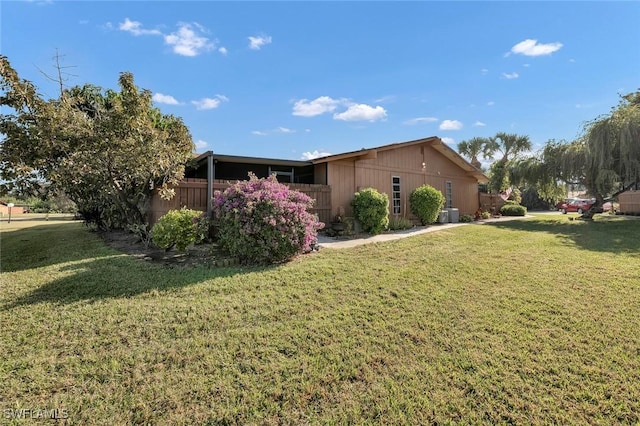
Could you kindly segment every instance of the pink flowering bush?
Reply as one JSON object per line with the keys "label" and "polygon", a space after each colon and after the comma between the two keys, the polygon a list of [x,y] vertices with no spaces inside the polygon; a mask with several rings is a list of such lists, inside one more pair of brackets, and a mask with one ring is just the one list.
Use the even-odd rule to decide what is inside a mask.
{"label": "pink flowering bush", "polygon": [[259,179],[250,172],[248,181],[239,181],[222,192],[216,191],[214,195],[214,218],[216,223],[219,243],[224,250],[236,257],[243,263],[258,264],[266,264],[286,261],[297,254],[311,251],[317,242],[317,232],[323,225],[308,209],[312,207],[314,200],[299,191],[291,190],[285,185],[278,183],[274,175],[264,179]]}

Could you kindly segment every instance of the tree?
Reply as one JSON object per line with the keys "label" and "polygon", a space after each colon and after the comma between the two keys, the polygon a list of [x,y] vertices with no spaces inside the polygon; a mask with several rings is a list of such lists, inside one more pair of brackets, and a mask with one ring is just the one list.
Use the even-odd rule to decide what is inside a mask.
{"label": "tree", "polygon": [[489,187],[493,190],[499,192],[503,192],[512,185],[509,179],[509,168],[513,162],[525,152],[530,150],[532,145],[528,136],[524,136],[500,132],[490,139],[486,148],[487,152],[501,154],[501,158],[494,162],[490,169],[490,174]]}
{"label": "tree", "polygon": [[542,196],[546,198],[553,194],[562,183],[581,185],[585,187],[590,195],[595,198],[596,202],[591,210],[583,214],[583,218],[592,218],[605,201],[612,199],[624,191],[640,185],[640,90],[621,97],[619,104],[609,114],[599,117],[585,125],[581,136],[572,142],[549,140],[538,155],[516,162],[511,169],[512,179],[519,182],[527,182],[536,186]]}
{"label": "tree", "polygon": [[491,157],[492,153],[487,150],[491,142],[489,138],[475,137],[467,141],[463,141],[458,144],[458,152],[462,155],[470,159],[470,163],[478,169],[481,169],[481,163],[479,160],[480,154],[485,158]]}
{"label": "tree", "polygon": [[7,190],[19,186],[24,194],[47,182],[49,190],[62,190],[75,202],[87,221],[103,229],[120,228],[146,223],[148,206],[153,191],[158,188],[162,196],[169,199],[173,194],[170,186],[178,183],[184,177],[184,165],[191,155],[193,143],[188,130],[180,118],[165,115],[152,105],[151,92],[136,88],[132,73],[121,73],[119,80],[120,91],[106,90],[89,84],[63,90],[58,99],[43,100],[31,82],[20,79],[6,57],[0,55],[0,87],[3,91],[0,104],[13,109],[13,114],[0,114],[0,131],[4,136],[0,149],[0,175]]}
{"label": "tree", "polygon": [[606,197],[612,198],[629,189],[640,184],[640,90],[622,97],[617,107],[613,108],[610,114],[602,116],[587,124],[583,138],[584,149],[586,158],[585,185],[591,194],[596,198],[598,207],[602,205]]}

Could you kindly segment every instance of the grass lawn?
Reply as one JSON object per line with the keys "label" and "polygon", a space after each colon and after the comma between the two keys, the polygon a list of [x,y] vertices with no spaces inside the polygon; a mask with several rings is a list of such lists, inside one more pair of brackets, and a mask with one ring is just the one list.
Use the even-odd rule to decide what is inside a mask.
{"label": "grass lawn", "polygon": [[494,224],[463,226],[395,241],[339,250],[325,249],[283,265],[261,268],[163,268],[113,251],[78,222],[58,220],[1,222],[0,361],[0,422],[26,423],[12,417],[19,410],[62,410],[70,424],[380,424],[482,423],[541,424],[638,424],[640,420],[640,220],[598,216],[594,222],[570,221],[561,215]]}

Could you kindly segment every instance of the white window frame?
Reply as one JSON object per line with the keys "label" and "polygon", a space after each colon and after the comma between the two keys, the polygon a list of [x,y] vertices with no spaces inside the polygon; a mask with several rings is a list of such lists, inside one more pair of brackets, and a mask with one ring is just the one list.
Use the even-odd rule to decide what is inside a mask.
{"label": "white window frame", "polygon": [[[392,211],[393,215],[399,215],[402,213],[401,200],[401,176],[392,176]],[[395,181],[397,178],[397,184]],[[395,189],[397,185],[397,190]]]}

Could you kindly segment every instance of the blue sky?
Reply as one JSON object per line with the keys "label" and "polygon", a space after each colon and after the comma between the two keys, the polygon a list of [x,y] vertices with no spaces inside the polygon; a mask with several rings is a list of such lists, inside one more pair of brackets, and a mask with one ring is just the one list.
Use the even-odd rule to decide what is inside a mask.
{"label": "blue sky", "polygon": [[90,83],[115,89],[120,71],[133,72],[137,86],[152,91],[156,105],[165,113],[181,116],[190,130],[198,152],[209,150],[222,154],[299,159],[433,136],[441,137],[454,148],[458,142],[477,136],[491,136],[500,131],[528,135],[537,148],[550,139],[574,140],[580,133],[583,123],[610,111],[621,95],[640,89],[640,2],[205,2],[151,2],[1,1],[1,50],[21,76],[34,82],[44,96],[57,97],[57,87],[38,70],[54,74],[52,58],[57,50],[70,74],[67,85]]}

